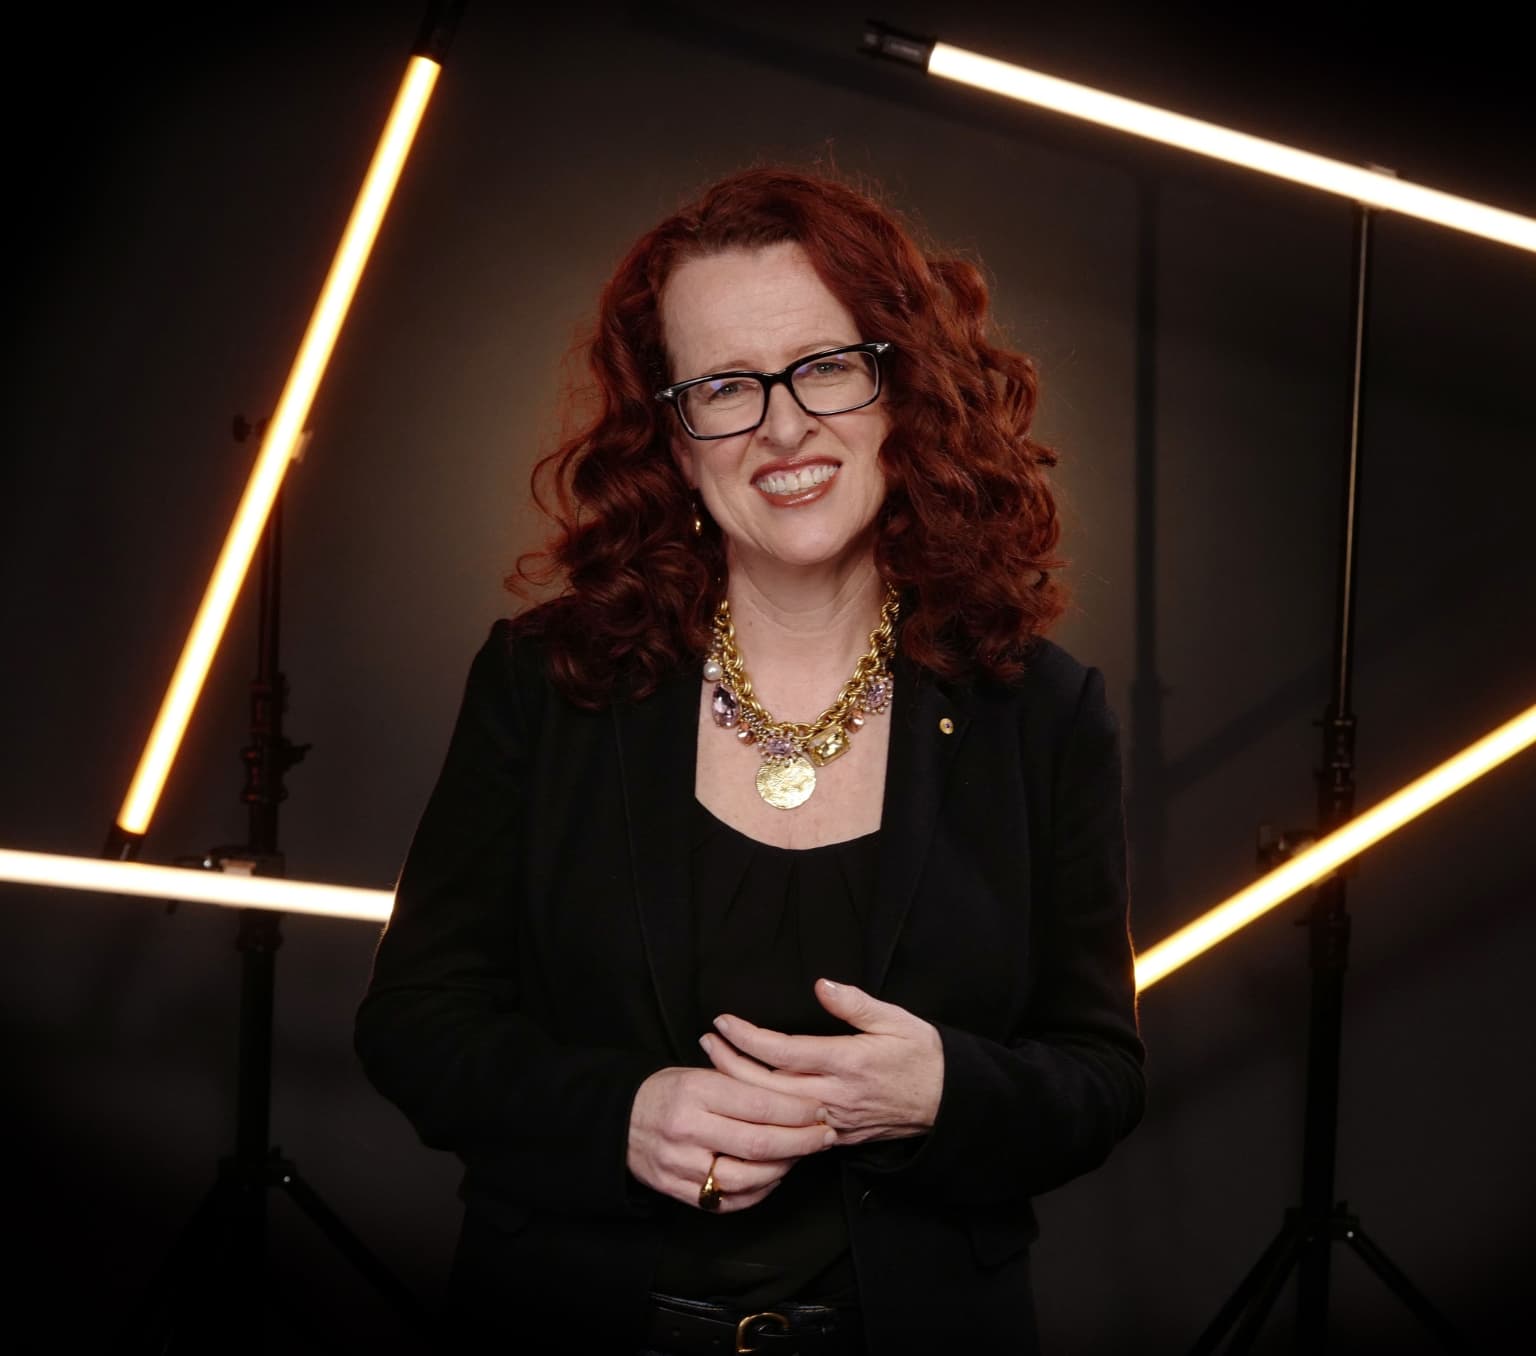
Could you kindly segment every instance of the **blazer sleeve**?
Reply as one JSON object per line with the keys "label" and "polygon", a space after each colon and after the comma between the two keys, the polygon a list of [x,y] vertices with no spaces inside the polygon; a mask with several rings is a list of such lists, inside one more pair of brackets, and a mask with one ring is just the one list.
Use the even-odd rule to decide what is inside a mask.
{"label": "blazer sleeve", "polygon": [[473,661],[442,769],[427,803],[397,883],[393,911],[376,950],[371,977],[355,1016],[354,1047],[370,1083],[405,1114],[426,1146],[458,1154],[478,1186],[521,1206],[595,1213],[633,1213],[635,1206],[626,1165],[629,1114],[638,1085],[666,1062],[633,1051],[561,1044],[519,1010],[518,918],[536,727],[525,692],[543,680],[525,654],[520,661],[508,621],[498,621]]}
{"label": "blazer sleeve", "polygon": [[934,1127],[920,1139],[894,1142],[864,1165],[904,1188],[953,1203],[994,1206],[1044,1193],[1098,1166],[1141,1119],[1145,1093],[1128,914],[1127,874],[1118,725],[1106,701],[1101,673],[1087,668],[1066,731],[1055,752],[1047,841],[1036,846],[1049,854],[1043,892],[1036,881],[1033,984],[1019,1032],[1005,1043],[939,1023],[944,1056],[944,1086]]}

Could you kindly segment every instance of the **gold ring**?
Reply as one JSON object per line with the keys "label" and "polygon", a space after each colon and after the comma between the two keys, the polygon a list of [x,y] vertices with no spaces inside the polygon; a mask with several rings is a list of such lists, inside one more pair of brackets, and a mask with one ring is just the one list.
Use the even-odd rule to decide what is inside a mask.
{"label": "gold ring", "polygon": [[707,1211],[713,1211],[718,1210],[722,1194],[714,1175],[714,1167],[719,1155],[712,1156],[709,1172],[700,1189],[698,1201],[700,1208]]}

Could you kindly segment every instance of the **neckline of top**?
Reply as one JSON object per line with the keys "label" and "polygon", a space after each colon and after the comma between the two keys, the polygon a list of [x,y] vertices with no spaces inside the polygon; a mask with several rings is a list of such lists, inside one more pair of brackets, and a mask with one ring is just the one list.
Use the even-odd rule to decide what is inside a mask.
{"label": "neckline of top", "polygon": [[702,814],[718,829],[734,835],[755,847],[775,852],[799,855],[858,845],[878,838],[880,832],[879,828],[861,835],[806,847],[788,847],[759,840],[721,819],[695,796],[694,803],[697,812]]}

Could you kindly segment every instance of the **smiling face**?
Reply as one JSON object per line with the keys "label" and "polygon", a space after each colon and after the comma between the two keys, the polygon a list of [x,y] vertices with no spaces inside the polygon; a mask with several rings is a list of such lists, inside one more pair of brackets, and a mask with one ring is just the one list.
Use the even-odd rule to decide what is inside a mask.
{"label": "smiling face", "polygon": [[[807,414],[782,382],[771,389],[766,417],[757,429],[717,440],[694,440],[674,418],[673,452],[681,470],[723,532],[732,563],[771,563],[801,567],[842,566],[872,549],[872,524],[887,492],[877,455],[890,427],[882,398],[863,408],[825,417]],[[662,324],[675,382],[735,368],[775,372],[800,357],[882,336],[861,335],[850,313],[827,288],[798,244],[786,243],[755,250],[732,250],[684,261],[671,273],[661,296]]]}

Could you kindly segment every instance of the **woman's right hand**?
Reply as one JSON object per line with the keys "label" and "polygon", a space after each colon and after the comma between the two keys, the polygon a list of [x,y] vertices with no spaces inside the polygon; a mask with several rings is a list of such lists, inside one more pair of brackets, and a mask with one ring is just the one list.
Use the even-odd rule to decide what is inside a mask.
{"label": "woman's right hand", "polygon": [[721,1213],[746,1209],[765,1199],[798,1160],[835,1144],[838,1135],[825,1124],[825,1111],[813,1101],[743,1083],[713,1069],[670,1067],[652,1074],[638,1089],[631,1111],[627,1157],[629,1172],[655,1190],[697,1208],[701,1188],[712,1169],[721,1194],[718,1209]]}

